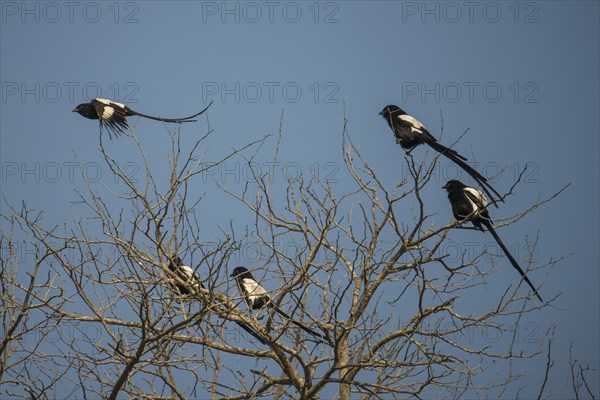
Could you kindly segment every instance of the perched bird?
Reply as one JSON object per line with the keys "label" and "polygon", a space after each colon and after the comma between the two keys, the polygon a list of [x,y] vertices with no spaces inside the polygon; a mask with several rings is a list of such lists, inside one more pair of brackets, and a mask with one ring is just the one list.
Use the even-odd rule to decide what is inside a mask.
{"label": "perched bird", "polygon": [[171,123],[194,122],[193,118],[198,116],[205,112],[210,106],[212,102],[203,110],[198,113],[188,117],[180,118],[166,118],[156,117],[140,113],[135,111],[123,104],[109,100],[100,98],[96,98],[87,103],[80,104],[73,111],[89,119],[99,120],[101,128],[106,127],[109,133],[109,136],[112,140],[112,134],[118,137],[119,135],[124,133],[129,127],[126,116],[138,116],[154,120]]}
{"label": "perched bird", "polygon": [[487,182],[487,178],[484,177],[466,163],[467,159],[454,150],[446,147],[439,143],[435,137],[417,120],[395,105],[388,105],[379,113],[388,123],[393,132],[397,142],[403,148],[407,150],[411,150],[420,144],[425,143],[457,164],[475,180],[479,183],[497,208],[496,201],[490,192],[490,189],[501,201],[501,195]]}
{"label": "perched bird", "polygon": [[[194,292],[197,292],[200,287],[204,289],[204,285],[201,282],[199,275],[191,267],[183,265],[182,260],[178,256],[174,256],[172,261],[169,262],[168,269],[178,277],[180,281],[172,279],[170,282],[180,296],[190,295],[190,288],[193,288]],[[185,284],[180,283],[182,280]]]}
{"label": "perched bird", "polygon": [[521,275],[537,296],[539,300],[543,302],[542,298],[525,273],[503,243],[493,227],[493,222],[490,217],[487,208],[488,204],[484,194],[475,188],[469,187],[457,180],[450,180],[443,187],[448,193],[448,197],[451,204],[454,217],[459,221],[470,220],[477,229],[485,231],[484,226],[493,236],[513,266]]}
{"label": "perched bird", "polygon": [[230,276],[235,278],[240,293],[243,297],[247,305],[251,309],[258,310],[266,306],[267,307],[272,309],[305,331],[314,336],[325,339],[325,337],[292,318],[287,314],[276,307],[271,301],[270,297],[265,290],[254,278],[250,271],[243,267],[236,267]]}
{"label": "perched bird", "polygon": [[[172,279],[170,282],[176,292],[182,296],[186,296],[193,292],[197,292],[200,288],[204,289],[204,285],[202,283],[198,274],[191,267],[183,265],[182,261],[178,256],[174,256],[169,262],[168,269],[176,275],[181,281],[185,282],[185,285],[176,280]],[[266,344],[259,334],[250,327],[243,323],[235,321],[239,326],[254,337],[263,344]]]}

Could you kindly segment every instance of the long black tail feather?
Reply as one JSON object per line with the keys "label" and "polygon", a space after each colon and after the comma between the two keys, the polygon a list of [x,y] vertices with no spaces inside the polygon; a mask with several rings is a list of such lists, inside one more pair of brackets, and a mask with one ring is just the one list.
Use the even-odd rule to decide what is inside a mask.
{"label": "long black tail feather", "polygon": [[236,321],[237,324],[248,333],[254,337],[261,343],[264,345],[266,345],[266,343],[255,330],[251,328],[245,324],[241,322]]}
{"label": "long black tail feather", "polygon": [[322,339],[326,339],[325,336],[324,336],[317,332],[309,328],[303,324],[295,320],[290,316],[284,312],[282,311],[271,303],[269,303],[269,307],[271,308],[288,320],[302,329],[308,333],[316,337],[318,337]]}
{"label": "long black tail feather", "polygon": [[134,115],[154,120],[171,123],[193,122],[197,120],[192,119],[204,113],[211,106],[213,102],[211,101],[207,107],[198,113],[195,114],[188,117],[178,118],[166,118],[156,117],[144,114],[133,110],[129,108],[130,115]]}
{"label": "long black tail feather", "polygon": [[[427,143],[435,150],[441,154],[442,154],[458,165],[474,179],[478,182],[496,208],[498,208],[497,201],[502,201],[503,203],[502,197],[487,181],[487,179],[465,162],[466,158],[460,155],[455,151],[444,146],[437,142],[428,141]],[[495,193],[493,196],[491,192]]]}
{"label": "long black tail feather", "polygon": [[530,287],[542,303],[543,301],[537,290],[527,276],[525,272],[519,265],[508,250],[498,235],[490,222],[491,221],[484,220],[483,222],[487,228],[493,236],[502,249],[505,254],[515,269],[520,273],[522,277]]}

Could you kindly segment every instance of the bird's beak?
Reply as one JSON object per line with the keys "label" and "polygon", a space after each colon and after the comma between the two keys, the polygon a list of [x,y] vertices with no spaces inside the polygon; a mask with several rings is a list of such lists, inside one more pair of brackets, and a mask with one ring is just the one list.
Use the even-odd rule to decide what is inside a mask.
{"label": "bird's beak", "polygon": [[384,111],[380,111],[382,112],[378,113],[379,115],[384,116]]}
{"label": "bird's beak", "polygon": [[447,185],[448,186],[446,183],[443,187],[442,185],[442,189],[447,189]]}
{"label": "bird's beak", "polygon": [[72,110],[72,112],[77,112],[78,111],[76,107],[75,109]]}

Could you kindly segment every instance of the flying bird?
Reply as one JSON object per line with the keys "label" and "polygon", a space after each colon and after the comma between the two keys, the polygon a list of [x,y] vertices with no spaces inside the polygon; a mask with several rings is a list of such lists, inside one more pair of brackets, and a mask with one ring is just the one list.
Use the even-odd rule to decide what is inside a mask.
{"label": "flying bird", "polygon": [[451,204],[454,217],[459,221],[463,221],[470,220],[477,229],[485,231],[484,226],[493,236],[513,266],[521,275],[542,303],[542,298],[525,273],[503,243],[493,227],[493,222],[490,217],[487,208],[488,204],[484,194],[475,188],[469,187],[457,180],[450,180],[443,187],[448,193],[448,197]]}
{"label": "flying bird", "polygon": [[[195,293],[201,288],[205,288],[197,272],[190,267],[184,265],[182,261],[178,256],[174,256],[172,260],[169,261],[168,268],[178,279],[169,281],[179,295],[184,296]],[[257,339],[261,344],[267,344],[256,331],[242,322],[235,321],[241,328]],[[183,284],[178,280],[180,280],[186,284]]]}
{"label": "flying bird", "polygon": [[250,271],[243,267],[236,267],[230,276],[235,278],[240,293],[243,297],[248,307],[254,310],[258,310],[266,306],[279,314],[305,331],[315,336],[325,340],[325,337],[297,321],[274,305],[266,291],[254,278]]}
{"label": "flying bird", "polygon": [[193,118],[198,116],[205,112],[210,106],[212,102],[204,109],[198,113],[188,117],[180,118],[166,118],[156,117],[140,113],[133,110],[124,104],[101,98],[96,98],[87,103],[79,104],[76,108],[72,110],[89,119],[99,120],[101,129],[105,126],[108,131],[111,139],[113,134],[117,137],[125,132],[129,127],[126,117],[133,116],[138,116],[154,120],[171,123],[195,122]]}
{"label": "flying bird", "polygon": [[388,123],[393,132],[397,142],[403,148],[409,151],[421,144],[425,143],[438,152],[451,160],[458,165],[476,181],[480,184],[495,206],[497,207],[496,201],[490,192],[491,191],[502,201],[502,197],[487,181],[487,179],[466,163],[467,159],[454,150],[446,147],[439,143],[435,137],[424,127],[425,126],[396,105],[388,105],[379,113]]}

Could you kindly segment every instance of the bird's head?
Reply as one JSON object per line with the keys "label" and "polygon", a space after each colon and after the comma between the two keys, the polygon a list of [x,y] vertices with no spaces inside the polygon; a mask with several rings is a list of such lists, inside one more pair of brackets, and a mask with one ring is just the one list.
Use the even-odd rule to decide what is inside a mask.
{"label": "bird's head", "polygon": [[85,117],[89,119],[98,119],[98,114],[96,110],[92,104],[90,103],[84,103],[80,104],[72,110],[72,112],[76,112]]}
{"label": "bird's head", "polygon": [[463,184],[463,183],[457,180],[449,180],[442,188],[449,192],[460,189],[461,189],[467,186]]}
{"label": "bird's head", "polygon": [[[72,110],[72,112],[76,112],[80,113],[82,109],[83,111],[84,107],[85,109],[86,103],[81,103],[83,104],[80,104]],[[88,102],[87,104],[89,104]]]}
{"label": "bird's head", "polygon": [[184,265],[180,257],[175,255],[175,256],[172,257],[172,261],[170,261],[168,266],[169,270],[174,271]]}
{"label": "bird's head", "polygon": [[230,276],[231,277],[238,278],[236,277],[244,278],[249,277],[247,278],[252,278],[252,275],[246,268],[239,266],[235,268],[233,272]]}
{"label": "bird's head", "polygon": [[402,109],[395,105],[388,105],[383,108],[383,110],[378,114],[381,115],[384,119],[388,119],[395,115],[401,115],[406,114]]}

